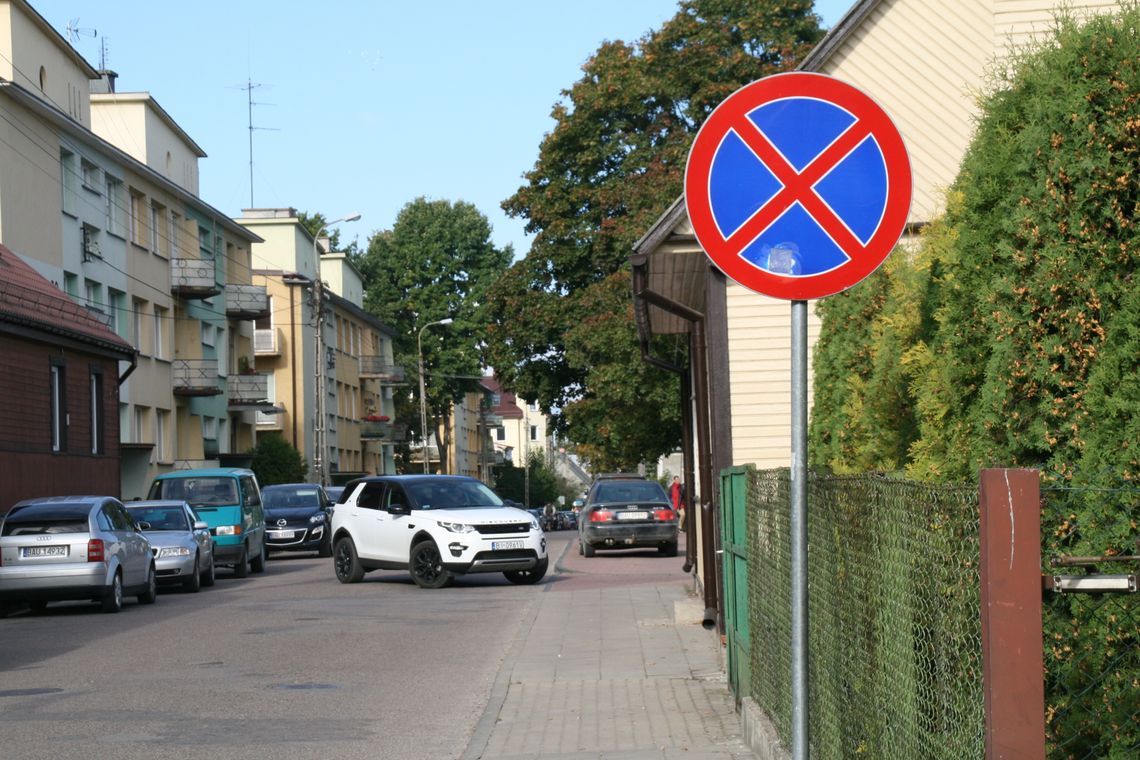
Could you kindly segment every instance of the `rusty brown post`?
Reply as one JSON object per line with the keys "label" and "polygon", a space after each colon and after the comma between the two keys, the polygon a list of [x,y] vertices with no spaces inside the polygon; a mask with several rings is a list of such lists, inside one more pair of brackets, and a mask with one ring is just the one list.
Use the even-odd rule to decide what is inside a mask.
{"label": "rusty brown post", "polygon": [[1034,469],[989,469],[981,471],[979,488],[981,613],[985,712],[985,759],[1044,760],[1045,752],[1040,515],[1039,477]]}

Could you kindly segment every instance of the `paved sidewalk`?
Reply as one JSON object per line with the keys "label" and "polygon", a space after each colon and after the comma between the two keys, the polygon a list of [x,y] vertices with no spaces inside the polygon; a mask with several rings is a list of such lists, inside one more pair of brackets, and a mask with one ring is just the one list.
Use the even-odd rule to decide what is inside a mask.
{"label": "paved sidewalk", "polygon": [[614,580],[613,587],[560,591],[556,582],[545,585],[498,675],[491,699],[461,760],[751,760],[755,757],[742,741],[740,725],[725,678],[717,635],[699,625],[701,602],[687,593],[685,576],[675,581],[636,585]]}

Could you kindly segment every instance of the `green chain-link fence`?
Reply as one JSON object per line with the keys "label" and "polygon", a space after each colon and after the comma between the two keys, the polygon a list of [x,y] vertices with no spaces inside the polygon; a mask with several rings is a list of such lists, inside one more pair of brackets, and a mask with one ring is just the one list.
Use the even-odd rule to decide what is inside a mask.
{"label": "green chain-link fence", "polygon": [[[811,756],[820,760],[855,758],[962,760],[983,757],[984,726],[979,605],[977,488],[937,487],[885,477],[812,477],[809,487],[809,724]],[[791,737],[789,480],[787,471],[749,471],[748,505],[751,696],[769,714],[787,745]]]}
{"label": "green chain-link fence", "polygon": [[[1140,599],[1136,593],[1055,594],[1046,592],[1043,608],[1045,647],[1046,742],[1049,760],[1134,760],[1140,757]],[[1140,507],[1140,488],[1062,488],[1045,486],[1042,491],[1043,571],[1048,574],[1080,575],[1097,574],[1122,575],[1135,574],[1140,564],[1134,560],[1090,562],[1076,565],[1053,565],[1052,558],[1136,556]]]}
{"label": "green chain-link fence", "polygon": [[[979,599],[978,488],[937,486],[880,476],[812,477],[809,482],[809,738],[812,760],[858,758],[964,760],[984,757],[983,672]],[[1140,757],[1140,595],[1127,593],[1059,594],[1046,590],[1043,603],[1047,753],[1050,760],[1133,760]],[[787,745],[791,740],[790,500],[788,471],[747,471],[748,588],[750,640],[750,682],[742,687],[770,717]],[[1043,574],[1136,573],[1140,563],[1103,563],[1059,569],[1050,565],[1050,557],[1139,553],[1140,489],[1050,488],[1042,487]]]}

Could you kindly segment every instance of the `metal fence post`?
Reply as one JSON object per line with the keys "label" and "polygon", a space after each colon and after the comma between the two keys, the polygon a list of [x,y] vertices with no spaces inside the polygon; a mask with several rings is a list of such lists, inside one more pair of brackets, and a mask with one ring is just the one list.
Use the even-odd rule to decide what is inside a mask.
{"label": "metal fence post", "polygon": [[985,714],[985,757],[989,760],[1012,758],[1019,760],[1045,759],[1045,749],[1040,516],[1039,474],[1034,469],[986,469],[979,474],[981,612]]}

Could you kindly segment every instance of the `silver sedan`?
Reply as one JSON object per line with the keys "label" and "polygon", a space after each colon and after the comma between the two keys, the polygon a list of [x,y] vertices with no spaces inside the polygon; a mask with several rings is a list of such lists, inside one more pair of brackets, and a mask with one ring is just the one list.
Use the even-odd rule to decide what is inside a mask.
{"label": "silver sedan", "polygon": [[199,519],[187,502],[179,500],[129,501],[126,506],[131,515],[140,525],[153,548],[158,583],[181,584],[186,591],[198,592],[202,586],[212,586],[215,582],[213,543],[207,524]]}

